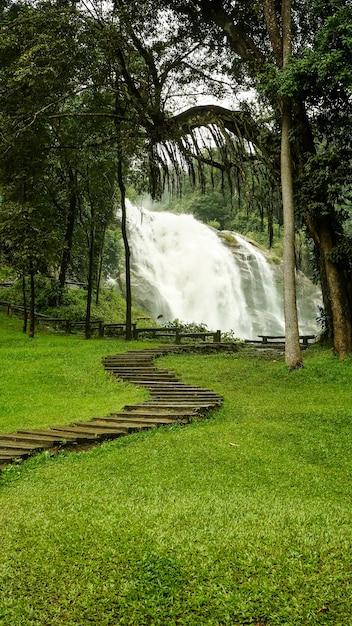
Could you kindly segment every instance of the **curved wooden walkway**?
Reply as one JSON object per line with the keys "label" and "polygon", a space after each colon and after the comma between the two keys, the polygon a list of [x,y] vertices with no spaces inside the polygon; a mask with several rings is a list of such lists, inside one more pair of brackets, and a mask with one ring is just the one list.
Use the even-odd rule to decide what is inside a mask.
{"label": "curved wooden walkway", "polygon": [[15,433],[0,433],[0,468],[19,460],[24,459],[37,452],[46,450],[54,455],[61,447],[71,451],[91,446],[105,440],[109,440],[146,429],[176,423],[188,423],[194,419],[204,416],[208,411],[216,409],[222,404],[223,398],[210,390],[186,384],[178,380],[173,371],[155,366],[154,359],[169,353],[191,352],[237,351],[235,344],[217,344],[203,343],[196,346],[162,346],[158,348],[133,351],[105,357],[103,361],[105,369],[117,378],[146,388],[151,396],[150,400],[134,405],[126,405],[122,411],[103,417],[94,418],[86,422],[78,422],[67,426],[51,427],[47,429],[29,430],[20,430]]}

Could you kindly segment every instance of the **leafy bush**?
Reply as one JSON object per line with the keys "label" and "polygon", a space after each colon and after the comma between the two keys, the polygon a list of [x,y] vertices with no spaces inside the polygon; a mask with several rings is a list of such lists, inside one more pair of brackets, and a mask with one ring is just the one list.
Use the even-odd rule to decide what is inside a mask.
{"label": "leafy bush", "polygon": [[202,323],[190,322],[189,323],[180,321],[179,319],[176,319],[168,323],[168,327],[175,328],[177,328],[185,332],[205,332],[209,331],[209,330],[206,324]]}
{"label": "leafy bush", "polygon": [[[74,321],[79,321],[85,318],[86,312],[86,303],[87,293],[86,289],[79,287],[65,287],[62,296],[62,303],[60,306],[56,304],[57,300],[57,283],[42,275],[35,276],[35,286],[36,290],[35,299],[35,309],[39,313],[53,317],[64,318]],[[92,318],[101,319],[106,323],[125,322],[125,300],[111,287],[105,287],[100,290],[99,302],[97,305],[93,299],[91,313]],[[12,287],[3,287],[0,293],[0,299],[6,302],[21,306],[23,302],[22,285],[20,280],[16,280]],[[134,319],[143,316],[143,312],[133,308],[132,315]],[[27,297],[29,302],[29,287],[27,284]]]}

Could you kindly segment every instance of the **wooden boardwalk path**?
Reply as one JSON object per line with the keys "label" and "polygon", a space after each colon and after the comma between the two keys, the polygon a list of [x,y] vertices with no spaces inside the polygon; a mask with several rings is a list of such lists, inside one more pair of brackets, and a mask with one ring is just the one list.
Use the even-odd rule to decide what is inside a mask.
{"label": "wooden boardwalk path", "polygon": [[224,399],[210,390],[186,384],[178,380],[173,371],[155,366],[154,359],[169,353],[191,352],[237,351],[235,344],[224,344],[206,343],[189,346],[162,346],[158,348],[134,351],[108,356],[103,359],[104,368],[117,378],[146,388],[151,396],[150,400],[133,405],[126,405],[123,410],[104,417],[97,417],[85,422],[78,422],[70,425],[31,430],[21,429],[14,433],[0,433],[0,468],[5,466],[16,460],[24,459],[37,452],[46,450],[53,454],[61,448],[69,450],[78,450],[109,439],[109,440],[146,429],[176,423],[188,423],[193,419],[203,416],[209,411],[218,408]]}

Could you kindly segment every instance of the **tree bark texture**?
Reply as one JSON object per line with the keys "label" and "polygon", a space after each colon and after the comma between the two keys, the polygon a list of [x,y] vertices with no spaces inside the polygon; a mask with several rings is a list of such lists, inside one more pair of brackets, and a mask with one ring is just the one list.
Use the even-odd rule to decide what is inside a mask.
{"label": "tree bark texture", "polygon": [[350,280],[346,277],[341,269],[337,267],[336,263],[331,261],[330,256],[335,247],[336,243],[334,235],[334,230],[331,225],[330,215],[322,216],[317,220],[309,220],[309,227],[316,247],[319,251],[320,268],[320,272],[327,286],[327,300],[324,304],[326,311],[331,312],[332,319],[334,352],[342,359],[352,350],[351,300],[350,287]]}
{"label": "tree bark texture", "polygon": [[302,366],[301,352],[299,340],[299,332],[296,293],[295,230],[294,200],[292,176],[292,164],[290,144],[291,116],[291,103],[289,99],[285,99],[283,103],[282,114],[281,155],[281,180],[284,230],[283,245],[283,273],[284,295],[285,341],[285,361],[291,371]]}
{"label": "tree bark texture", "polygon": [[[290,137],[292,126],[292,102],[290,98],[284,97],[282,101],[281,120],[281,148],[280,163],[284,228],[283,251],[284,312],[285,324],[285,361],[291,371],[302,366],[301,351],[300,347],[296,293],[295,229],[295,221],[292,159]],[[282,0],[282,67],[285,71],[291,52],[291,0]]]}

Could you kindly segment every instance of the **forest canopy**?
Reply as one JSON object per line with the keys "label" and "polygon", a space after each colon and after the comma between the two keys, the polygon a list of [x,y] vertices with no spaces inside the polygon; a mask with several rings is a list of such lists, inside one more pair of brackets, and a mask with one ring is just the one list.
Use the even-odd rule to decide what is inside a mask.
{"label": "forest canopy", "polygon": [[[340,357],[352,350],[351,253],[351,144],[350,140],[352,31],[351,8],[349,0],[295,1],[179,0],[89,2],[43,0],[38,2],[2,2],[0,20],[0,127],[1,249],[3,257],[21,276],[49,275],[57,277],[56,298],[59,304],[67,277],[88,281],[91,295],[98,288],[104,272],[104,249],[111,246],[116,228],[116,207],[130,190],[160,198],[166,191],[176,198],[186,191],[188,201],[196,193],[198,216],[224,227],[267,230],[269,245],[273,242],[274,229],[283,222],[281,192],[287,188],[280,183],[280,145],[283,135],[283,119],[289,122],[289,155],[294,201],[293,230],[306,236],[322,288],[328,332]],[[218,195],[218,208],[212,216],[207,210],[205,192]]]}

